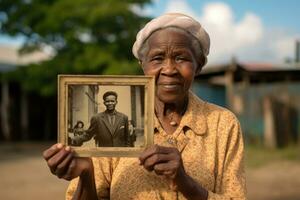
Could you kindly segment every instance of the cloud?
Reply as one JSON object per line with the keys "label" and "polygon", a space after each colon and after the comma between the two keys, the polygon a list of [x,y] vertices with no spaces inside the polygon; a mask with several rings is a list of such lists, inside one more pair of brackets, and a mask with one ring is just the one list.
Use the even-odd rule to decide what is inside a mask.
{"label": "cloud", "polygon": [[150,16],[152,15],[154,11],[153,8],[152,8],[148,6],[142,6],[138,4],[133,4],[130,6],[130,10],[136,14],[140,16]]}
{"label": "cloud", "polygon": [[188,5],[187,1],[183,0],[177,0],[173,1],[169,1],[165,12],[181,12],[190,15],[200,21],[205,28],[209,34],[211,39],[211,46],[209,58],[209,63],[225,62],[231,59],[232,56],[236,56],[241,49],[249,47],[259,43],[262,38],[264,30],[262,23],[260,18],[253,13],[246,13],[244,17],[240,21],[236,22],[234,20],[234,13],[230,7],[227,4],[219,2],[211,3],[206,4],[203,9],[202,15],[196,15],[194,11]]}
{"label": "cloud", "polygon": [[294,42],[298,35],[291,35],[284,31],[280,34],[274,34],[273,30],[267,29],[259,16],[252,12],[245,13],[243,17],[237,21],[235,21],[234,12],[228,4],[221,2],[207,3],[203,8],[201,12],[195,12],[185,0],[169,0],[166,6],[165,13],[170,12],[179,12],[187,14],[198,20],[205,28],[209,34],[211,39],[211,45],[210,54],[208,58],[210,64],[227,62],[234,56],[239,60],[245,62],[250,61],[254,61],[258,62],[262,61],[275,62],[281,62],[288,56],[293,56]]}
{"label": "cloud", "polygon": [[295,49],[296,42],[295,42],[298,37],[298,39],[300,38],[300,34],[296,35],[283,36],[277,39],[273,44],[274,53],[276,56],[276,57],[281,59],[282,60],[289,58],[290,59],[294,59]]}
{"label": "cloud", "polygon": [[186,1],[184,0],[169,0],[166,5],[165,12],[165,13],[174,12],[178,12],[187,14],[193,17],[197,17],[197,16]]}

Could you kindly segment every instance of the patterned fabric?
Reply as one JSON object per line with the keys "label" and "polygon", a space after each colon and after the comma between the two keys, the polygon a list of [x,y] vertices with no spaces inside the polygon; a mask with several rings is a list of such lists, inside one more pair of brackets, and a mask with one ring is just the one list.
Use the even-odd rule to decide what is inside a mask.
{"label": "patterned fabric", "polygon": [[[188,108],[177,129],[172,135],[168,135],[162,128],[156,117],[155,120],[154,140],[156,144],[174,146],[178,148],[182,155],[185,171],[197,182],[209,191],[208,199],[245,199],[245,180],[243,160],[243,139],[239,123],[235,116],[229,111],[225,109],[203,101],[198,98],[194,94],[190,93],[189,98]],[[136,158],[93,158],[96,187],[99,199],[127,200],[128,199],[143,200],[147,199],[156,200],[163,199],[168,200],[181,199],[185,199],[181,192],[172,191],[168,182],[162,177],[158,176],[153,172],[149,172],[139,165],[139,160]],[[66,199],[71,199],[77,185],[78,179],[74,179],[70,184],[66,194]]]}

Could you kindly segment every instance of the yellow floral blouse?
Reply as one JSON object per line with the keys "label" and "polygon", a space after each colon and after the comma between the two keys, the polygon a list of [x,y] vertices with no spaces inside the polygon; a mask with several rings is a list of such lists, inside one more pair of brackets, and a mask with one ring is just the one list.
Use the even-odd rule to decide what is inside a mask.
{"label": "yellow floral blouse", "polygon": [[[209,191],[208,199],[245,199],[245,179],[243,159],[243,152],[244,148],[242,135],[239,122],[231,112],[225,109],[201,100],[190,92],[189,99],[188,108],[177,129],[172,135],[168,135],[162,128],[155,116],[154,143],[161,145],[176,146],[181,153],[186,173],[190,175],[194,180]],[[131,199],[138,200],[158,200],[163,199],[168,200],[185,199],[181,193],[171,190],[168,182],[153,172],[149,172],[139,165],[139,158],[93,158],[95,181],[98,199],[127,200]],[[71,199],[77,187],[78,178],[72,180],[66,193],[66,199]]]}

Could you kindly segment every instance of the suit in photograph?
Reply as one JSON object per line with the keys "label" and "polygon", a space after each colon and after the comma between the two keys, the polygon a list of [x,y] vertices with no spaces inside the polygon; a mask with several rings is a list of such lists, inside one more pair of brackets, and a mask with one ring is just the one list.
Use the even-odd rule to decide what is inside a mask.
{"label": "suit in photograph", "polygon": [[[99,113],[92,117],[89,129],[85,131],[85,134],[81,136],[76,138],[76,144],[81,143],[89,140],[93,137],[95,141],[96,147],[126,147],[130,146],[130,140],[128,128],[128,118],[125,114],[115,111],[112,115],[105,111],[100,113]],[[109,119],[113,117],[113,120]]]}

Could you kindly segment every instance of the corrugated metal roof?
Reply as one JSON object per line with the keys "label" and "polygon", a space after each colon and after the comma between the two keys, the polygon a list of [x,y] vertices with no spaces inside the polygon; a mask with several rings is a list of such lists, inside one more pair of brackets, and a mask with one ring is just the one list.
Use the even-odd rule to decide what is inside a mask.
{"label": "corrugated metal roof", "polygon": [[[280,63],[276,64],[272,63],[248,62],[239,62],[235,64],[233,64],[237,67],[250,72],[254,72],[283,71],[300,71],[300,63]],[[202,71],[201,74],[208,74],[222,72],[229,70],[229,68],[233,66],[233,65],[232,63],[226,63],[224,64],[219,64],[215,65],[205,66]]]}
{"label": "corrugated metal roof", "polygon": [[256,72],[263,71],[294,71],[292,70],[299,71],[300,69],[300,63],[282,63],[278,64],[270,63],[239,63],[239,66],[248,71],[258,71]]}
{"label": "corrugated metal roof", "polygon": [[203,67],[202,72],[201,70],[201,74],[207,74],[221,72],[226,71],[227,68],[229,68],[229,64],[228,63],[226,64],[210,65]]}

